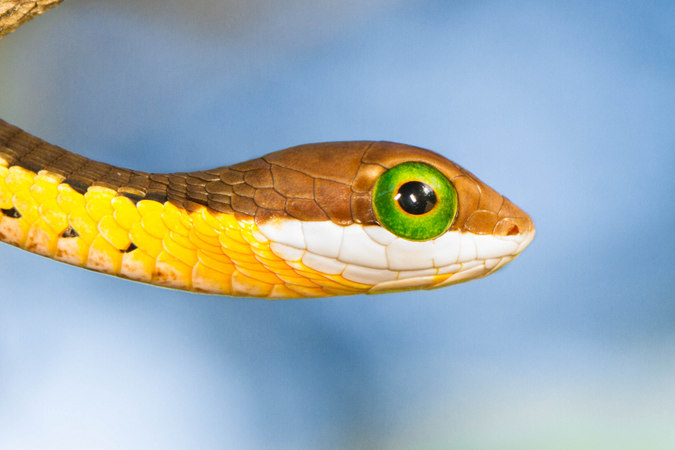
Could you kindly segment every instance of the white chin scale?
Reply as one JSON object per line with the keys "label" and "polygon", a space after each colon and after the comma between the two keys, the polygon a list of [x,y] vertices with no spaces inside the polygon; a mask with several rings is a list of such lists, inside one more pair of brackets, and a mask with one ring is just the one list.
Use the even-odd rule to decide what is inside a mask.
{"label": "white chin scale", "polygon": [[[348,280],[372,286],[371,292],[412,288],[434,288],[465,281],[490,274],[514,259],[532,240],[534,233],[511,236],[480,235],[456,231],[447,232],[437,238],[428,241],[418,242],[399,238],[381,226],[365,226],[357,224],[340,226],[329,221],[317,222],[305,222],[293,219],[276,219],[259,226],[260,232],[271,241],[270,247],[276,255],[288,261],[300,261],[309,268],[325,274],[340,275]],[[447,275],[439,280],[438,275]]]}

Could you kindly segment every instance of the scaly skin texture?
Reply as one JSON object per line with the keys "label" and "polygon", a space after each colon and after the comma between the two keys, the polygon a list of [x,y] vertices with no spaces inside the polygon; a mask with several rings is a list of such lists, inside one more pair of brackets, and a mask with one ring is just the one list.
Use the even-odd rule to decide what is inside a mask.
{"label": "scaly skin texture", "polygon": [[5,167],[0,160],[0,208],[5,212],[0,218],[0,240],[51,258],[93,270],[168,287],[212,293],[277,298],[305,297],[352,294],[362,292],[371,286],[351,282],[341,277],[324,275],[306,267],[300,261],[286,262],[272,252],[268,240],[259,232],[253,220],[244,218],[236,219],[233,214],[211,213],[204,207],[191,213],[168,202],[162,203],[151,200],[142,200],[136,203],[108,188],[91,186],[85,194],[78,193],[56,175],[45,170],[37,174],[18,166]]}
{"label": "scaly skin texture", "polygon": [[[512,260],[529,242],[535,232],[531,221],[524,212],[459,166],[428,150],[386,142],[349,142],[303,145],[231,166],[189,173],[155,174],[123,169],[88,159],[52,145],[0,120],[0,240],[39,254],[88,269],[173,288],[230,295],[275,298],[315,297],[418,288],[432,288],[487,275]],[[455,260],[439,253],[426,265],[419,265],[420,250],[406,248],[409,244],[381,229],[372,208],[372,189],[379,176],[392,166],[411,160],[435,166],[454,184],[458,194],[458,214],[446,235],[464,239],[463,249],[457,246]],[[340,246],[331,250],[330,243],[313,242],[325,234]],[[370,254],[357,254],[363,243],[374,246]],[[306,223],[319,223],[319,228],[303,229]],[[362,241],[366,233],[374,239]]]}
{"label": "scaly skin texture", "polygon": [[460,197],[458,216],[450,229],[480,234],[506,235],[531,232],[534,228],[530,219],[525,213],[462,167],[429,150],[397,143],[363,141],[307,144],[272,153],[260,158],[226,167],[188,173],[155,174],[121,168],[88,159],[48,143],[0,120],[0,154],[10,166],[16,165],[35,172],[46,170],[59,176],[78,192],[83,193],[91,186],[107,187],[134,200],[151,199],[162,203],[168,201],[181,208],[194,212],[205,206],[213,211],[254,218],[258,224],[277,218],[293,218],[306,221],[329,221],[344,226],[356,223],[368,225],[377,224],[371,200],[372,189],[379,176],[389,168],[406,161],[419,161],[436,167],[453,183]]}

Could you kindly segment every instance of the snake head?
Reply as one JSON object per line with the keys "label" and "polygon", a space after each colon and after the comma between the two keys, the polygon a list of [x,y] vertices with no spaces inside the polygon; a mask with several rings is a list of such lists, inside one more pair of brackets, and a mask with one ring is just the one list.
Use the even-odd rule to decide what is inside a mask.
{"label": "snake head", "polygon": [[[406,145],[387,142],[339,142],[300,146],[267,155],[261,159],[270,166],[273,180],[271,188],[284,197],[284,210],[272,210],[259,207],[255,214],[258,228],[271,242],[271,248],[281,257],[295,262],[299,261],[310,270],[361,285],[365,293],[435,288],[466,281],[493,273],[515,258],[532,240],[535,232],[533,222],[527,214],[465,169],[432,151]],[[233,169],[246,170],[246,166],[232,166]]]}

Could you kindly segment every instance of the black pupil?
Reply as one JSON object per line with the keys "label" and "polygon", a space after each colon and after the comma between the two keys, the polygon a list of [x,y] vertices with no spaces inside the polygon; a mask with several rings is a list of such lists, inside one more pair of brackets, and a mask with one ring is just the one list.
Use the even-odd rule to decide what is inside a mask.
{"label": "black pupil", "polygon": [[417,181],[411,181],[403,184],[399,189],[395,197],[402,209],[406,212],[413,215],[420,215],[431,211],[436,204],[437,200],[434,190],[427,184]]}

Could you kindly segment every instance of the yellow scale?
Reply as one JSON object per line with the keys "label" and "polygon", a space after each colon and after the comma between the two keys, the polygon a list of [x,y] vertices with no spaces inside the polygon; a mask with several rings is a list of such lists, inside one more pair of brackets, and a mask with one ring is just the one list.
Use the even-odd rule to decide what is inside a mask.
{"label": "yellow scale", "polygon": [[[67,263],[110,274],[174,288],[220,294],[283,298],[352,294],[366,291],[372,286],[350,281],[339,275],[324,274],[308,267],[299,260],[287,261],[274,254],[270,248],[270,241],[260,233],[252,218],[237,219],[234,215],[212,212],[205,207],[191,213],[168,202],[162,204],[152,200],[141,200],[136,203],[108,188],[93,185],[82,195],[63,182],[62,176],[43,170],[37,174],[19,166],[8,167],[8,163],[0,157],[0,208],[7,210],[15,208],[22,217],[15,218],[0,214],[0,240]],[[76,232],[70,238],[62,235],[70,228]]]}

